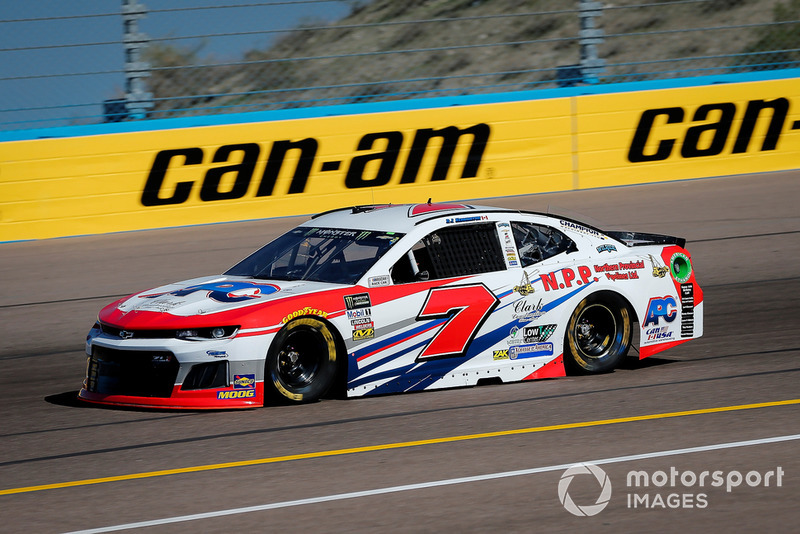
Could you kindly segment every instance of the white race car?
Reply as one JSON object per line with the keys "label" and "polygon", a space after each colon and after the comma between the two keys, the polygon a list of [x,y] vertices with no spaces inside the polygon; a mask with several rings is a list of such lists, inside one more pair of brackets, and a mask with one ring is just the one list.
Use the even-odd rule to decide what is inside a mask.
{"label": "white race car", "polygon": [[319,214],[268,244],[222,274],[175,283],[126,297],[103,308],[87,337],[88,368],[80,398],[92,402],[117,405],[183,408],[224,408],[261,406],[265,401],[310,402],[332,392],[354,396],[371,395],[556,377],[571,373],[611,372],[628,353],[638,323],[641,359],[702,335],[703,300],[683,238],[633,232],[606,232],[573,220],[545,214],[462,204],[430,204],[357,206]]}

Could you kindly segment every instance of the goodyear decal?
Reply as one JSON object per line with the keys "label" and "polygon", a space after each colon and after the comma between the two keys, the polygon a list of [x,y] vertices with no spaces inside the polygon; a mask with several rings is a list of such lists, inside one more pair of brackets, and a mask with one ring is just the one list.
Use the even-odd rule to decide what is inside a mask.
{"label": "goodyear decal", "polygon": [[307,306],[302,309],[296,310],[290,313],[281,320],[281,324],[286,324],[291,320],[300,317],[308,315],[313,315],[322,317],[327,319],[328,312],[318,309],[311,307]]}

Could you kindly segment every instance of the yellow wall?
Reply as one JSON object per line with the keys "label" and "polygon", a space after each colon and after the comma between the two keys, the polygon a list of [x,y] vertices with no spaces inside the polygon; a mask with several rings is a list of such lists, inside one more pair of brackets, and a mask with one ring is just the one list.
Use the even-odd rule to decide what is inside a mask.
{"label": "yellow wall", "polygon": [[[795,79],[478,105],[91,136],[0,143],[0,241],[43,238],[304,214],[355,204],[458,200],[621,185],[798,168],[800,159],[800,115],[795,107],[800,97],[800,83]],[[307,170],[294,177],[302,149],[287,150],[283,159],[272,149],[300,141],[304,142]],[[450,158],[435,133],[445,128],[458,143]],[[147,182],[162,186],[144,194]],[[775,130],[764,145],[769,124]],[[763,112],[755,113],[762,101],[767,103]],[[270,175],[277,179],[269,192]]]}

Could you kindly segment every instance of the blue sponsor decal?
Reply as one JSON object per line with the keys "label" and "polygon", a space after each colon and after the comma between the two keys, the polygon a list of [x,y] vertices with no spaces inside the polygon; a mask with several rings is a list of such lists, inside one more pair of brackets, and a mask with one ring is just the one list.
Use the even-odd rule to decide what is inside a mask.
{"label": "blue sponsor decal", "polygon": [[240,390],[233,390],[219,391],[217,394],[217,400],[226,400],[248,398],[255,398],[255,389],[242,389]]}
{"label": "blue sponsor decal", "polygon": [[233,383],[234,389],[255,389],[255,374],[242,374],[240,375],[234,375],[234,379]]}
{"label": "blue sponsor decal", "polygon": [[554,350],[553,343],[538,343],[527,345],[519,345],[510,347],[509,352],[509,358],[513,360],[518,359],[553,355]]}
{"label": "blue sponsor decal", "polygon": [[664,297],[654,297],[650,299],[647,310],[643,327],[654,325],[658,326],[662,318],[666,322],[670,322],[674,321],[677,315],[677,301],[671,296],[668,295]]}
{"label": "blue sponsor decal", "polygon": [[221,302],[225,302],[230,303],[244,301],[249,299],[256,298],[260,295],[267,295],[279,291],[278,287],[272,284],[262,284],[253,282],[231,281],[223,281],[221,282],[213,282],[195,285],[183,289],[165,293],[161,293],[149,295],[143,295],[142,298],[155,298],[167,294],[182,297],[200,291],[206,291],[208,298]]}

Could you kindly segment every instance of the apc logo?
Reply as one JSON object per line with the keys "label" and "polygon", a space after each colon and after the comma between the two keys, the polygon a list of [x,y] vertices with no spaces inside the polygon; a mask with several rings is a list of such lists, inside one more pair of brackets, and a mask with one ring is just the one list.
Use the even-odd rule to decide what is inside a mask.
{"label": "apc logo", "polygon": [[664,297],[657,297],[651,298],[649,302],[645,320],[643,327],[654,325],[658,325],[662,318],[667,322],[673,322],[677,315],[677,304],[675,298],[668,295]]}

